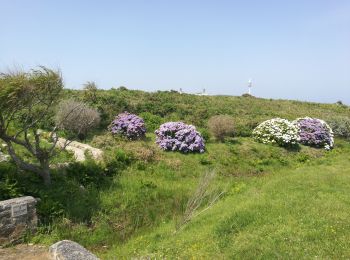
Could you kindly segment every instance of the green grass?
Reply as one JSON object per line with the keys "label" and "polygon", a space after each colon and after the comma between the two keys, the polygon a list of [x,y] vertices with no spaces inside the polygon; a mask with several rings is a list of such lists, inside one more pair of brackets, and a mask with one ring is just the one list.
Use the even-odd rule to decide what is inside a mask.
{"label": "green grass", "polygon": [[292,258],[296,259],[305,258],[350,258],[350,197],[349,193],[350,185],[350,165],[349,156],[338,155],[328,160],[322,160],[316,165],[309,165],[298,167],[294,169],[284,169],[256,178],[246,178],[239,180],[229,178],[225,180],[232,183],[232,190],[228,195],[210,209],[195,219],[181,232],[174,234],[174,222],[162,223],[156,230],[144,232],[124,244],[115,246],[101,256],[106,258],[115,256],[128,258],[132,257],[149,256],[153,258],[176,258],[181,259],[198,258],[222,258],[251,259]]}
{"label": "green grass", "polygon": [[[336,140],[337,146],[331,152],[302,146],[300,151],[291,151],[280,147],[256,143],[250,138],[233,138],[224,143],[208,143],[206,154],[184,154],[160,151],[154,143],[154,135],[150,134],[145,141],[130,142],[117,140],[106,148],[106,153],[111,154],[117,149],[122,149],[131,162],[126,168],[112,178],[108,184],[96,189],[89,189],[85,194],[87,204],[78,206],[82,195],[70,198],[72,205],[77,205],[76,212],[67,203],[67,212],[50,224],[50,228],[44,225],[38,234],[30,239],[35,242],[50,244],[62,239],[71,239],[82,244],[104,259],[149,256],[153,258],[183,259],[192,258],[309,258],[313,257],[332,258],[350,257],[349,244],[350,239],[349,200],[350,177],[349,166],[350,144],[343,140]],[[182,215],[188,199],[193,193],[201,176],[209,170],[214,170],[218,175],[212,185],[215,189],[225,190],[225,195],[212,207],[192,220],[180,231],[175,234],[176,222]],[[94,210],[83,216],[90,205]]]}

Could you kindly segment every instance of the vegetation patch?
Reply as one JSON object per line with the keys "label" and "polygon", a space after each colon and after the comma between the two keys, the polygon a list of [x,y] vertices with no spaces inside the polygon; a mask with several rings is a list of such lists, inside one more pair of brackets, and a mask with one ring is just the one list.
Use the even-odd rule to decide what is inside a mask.
{"label": "vegetation patch", "polygon": [[[82,142],[103,150],[103,158],[96,162],[87,153],[85,162],[76,162],[71,153],[54,148],[47,158],[51,180],[51,185],[45,185],[39,173],[20,167],[11,155],[8,161],[0,162],[0,200],[26,195],[41,199],[37,203],[40,220],[38,231],[35,235],[28,234],[25,239],[30,243],[51,244],[63,239],[71,239],[83,245],[103,259],[116,258],[220,259],[273,258],[350,258],[349,218],[349,164],[350,144],[342,130],[335,131],[336,145],[328,151],[300,143],[295,147],[300,136],[299,128],[289,121],[309,114],[314,118],[347,118],[350,110],[347,106],[254,98],[221,96],[197,96],[168,91],[149,93],[122,88],[107,90],[98,89],[93,82],[87,83],[83,91],[63,89],[59,75],[52,71],[40,70],[40,72],[0,79],[1,116],[7,116],[15,107],[16,120],[10,122],[7,129],[0,121],[1,152],[9,156],[8,142],[19,159],[42,169],[37,156],[16,140],[38,146],[43,153],[51,150],[56,135],[64,137],[69,141],[80,139],[79,132],[85,132]],[[58,127],[55,115],[62,100],[71,100],[99,113],[101,123],[84,131],[77,129],[73,131]],[[49,110],[42,106],[37,107],[31,112],[45,112],[45,121],[32,121],[37,114],[28,114],[20,89],[28,91],[26,97],[37,97],[33,93],[49,93],[35,91],[29,87],[35,86],[41,91],[43,86],[58,87],[59,93]],[[124,133],[113,134],[108,127],[115,116],[130,111],[118,126]],[[10,91],[20,102],[5,98]],[[23,131],[29,123],[32,128],[26,135]],[[263,128],[257,124],[270,120]],[[143,134],[128,135],[128,130]],[[253,130],[258,126],[260,134]],[[137,130],[147,128],[147,132]]]}
{"label": "vegetation patch", "polygon": [[307,118],[300,118],[294,121],[299,129],[299,140],[301,144],[318,147],[323,147],[327,150],[333,148],[334,144],[333,132],[329,125],[324,121],[319,119],[306,117]]}
{"label": "vegetation patch", "polygon": [[277,118],[265,121],[258,126],[254,129],[253,134],[254,139],[265,144],[271,143],[275,143],[280,146],[289,147],[296,146],[299,140],[298,131],[299,131],[298,127],[291,122],[285,119]]}

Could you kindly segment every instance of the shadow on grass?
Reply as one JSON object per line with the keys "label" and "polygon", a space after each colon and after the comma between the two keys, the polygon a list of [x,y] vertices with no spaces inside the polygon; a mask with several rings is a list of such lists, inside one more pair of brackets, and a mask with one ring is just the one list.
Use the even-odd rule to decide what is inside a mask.
{"label": "shadow on grass", "polygon": [[233,145],[241,145],[242,143],[239,139],[231,137],[227,138],[226,138],[224,142],[225,143]]}
{"label": "shadow on grass", "polygon": [[291,152],[295,152],[296,153],[300,151],[301,150],[301,146],[298,144],[296,145],[295,145],[284,147],[287,151]]}
{"label": "shadow on grass", "polygon": [[15,166],[10,163],[1,166],[7,171],[1,171],[0,179],[1,185],[0,184],[1,199],[8,199],[23,196],[32,196],[38,199],[37,208],[40,224],[47,225],[51,223],[58,217],[64,217],[78,223],[82,222],[89,225],[94,212],[100,210],[99,192],[109,188],[112,176],[107,173],[102,167],[91,161],[84,163],[74,163],[64,169],[60,169],[52,170],[52,184],[49,186],[45,186],[41,178],[37,175],[33,173],[19,171]]}

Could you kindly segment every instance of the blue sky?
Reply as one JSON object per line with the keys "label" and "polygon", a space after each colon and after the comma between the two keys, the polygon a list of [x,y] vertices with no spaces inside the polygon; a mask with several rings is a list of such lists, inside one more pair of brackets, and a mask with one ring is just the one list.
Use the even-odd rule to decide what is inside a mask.
{"label": "blue sky", "polygon": [[95,81],[101,89],[122,86],[149,91],[179,89],[192,93],[198,92],[205,87],[210,94],[240,95],[247,91],[247,80],[253,78],[253,94],[260,97],[293,99],[332,103],[341,100],[350,105],[350,1],[332,0],[255,1],[193,0],[96,1],[0,0],[0,69],[19,67],[26,69],[41,65],[61,69],[67,88],[80,88],[85,81]]}

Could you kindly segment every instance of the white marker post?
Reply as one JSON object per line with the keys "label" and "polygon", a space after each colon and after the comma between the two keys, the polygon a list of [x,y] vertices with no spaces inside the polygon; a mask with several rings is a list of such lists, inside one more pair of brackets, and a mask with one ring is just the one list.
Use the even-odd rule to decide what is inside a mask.
{"label": "white marker post", "polygon": [[248,94],[251,95],[252,79],[249,79],[248,82]]}

